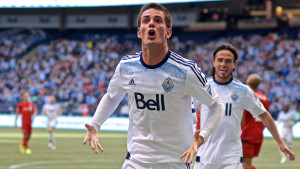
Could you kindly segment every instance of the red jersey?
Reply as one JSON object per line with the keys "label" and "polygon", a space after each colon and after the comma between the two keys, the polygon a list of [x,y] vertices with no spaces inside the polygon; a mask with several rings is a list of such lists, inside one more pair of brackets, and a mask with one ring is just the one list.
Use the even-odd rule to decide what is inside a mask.
{"label": "red jersey", "polygon": [[[262,143],[263,139],[263,131],[265,126],[264,125],[262,121],[257,117],[258,118],[253,118],[252,114],[249,112],[245,110],[244,112],[245,118],[244,122],[242,126],[242,130],[241,139],[246,141],[250,143]],[[255,93],[262,103],[267,111],[269,111],[269,101],[268,97],[264,94],[256,90],[255,89]]]}
{"label": "red jersey", "polygon": [[22,115],[22,125],[27,124],[31,124],[32,122],[32,116],[34,113],[36,108],[35,107],[34,103],[28,102],[20,102],[17,107],[17,108]]}
{"label": "red jersey", "polygon": [[200,111],[198,107],[196,110],[197,119],[196,130],[200,130]]}

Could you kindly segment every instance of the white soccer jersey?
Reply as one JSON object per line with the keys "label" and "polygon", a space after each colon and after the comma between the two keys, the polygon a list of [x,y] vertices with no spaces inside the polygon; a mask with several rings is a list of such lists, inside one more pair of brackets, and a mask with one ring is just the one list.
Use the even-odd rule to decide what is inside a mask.
{"label": "white soccer jersey", "polygon": [[278,121],[283,122],[283,128],[289,128],[291,129],[293,125],[294,125],[297,120],[296,117],[296,112],[297,114],[296,110],[291,110],[286,113],[283,111],[280,112],[277,119]]}
{"label": "white soccer jersey", "polygon": [[283,140],[287,145],[290,149],[292,147],[293,139],[293,126],[296,122],[297,121],[296,116],[297,111],[295,110],[290,110],[286,113],[283,111],[280,112],[277,119],[279,122],[283,122],[283,126],[280,132],[280,135]]}
{"label": "white soccer jersey", "polygon": [[53,121],[53,120],[55,121],[60,109],[60,106],[57,104],[45,104],[43,107],[42,111],[45,112],[46,116],[47,114],[48,120],[49,121]]}
{"label": "white soccer jersey", "polygon": [[183,160],[178,157],[187,150],[192,143],[193,135],[193,122],[191,110],[191,95],[201,101],[200,102],[209,106],[213,104],[217,97],[214,91],[209,86],[204,76],[194,62],[184,58],[171,51],[169,51],[165,59],[159,64],[155,66],[149,66],[144,63],[142,59],[142,52],[132,55],[123,57],[117,67],[114,75],[109,84],[108,91],[110,98],[115,98],[128,92],[128,104],[130,108],[129,117],[129,123],[127,144],[127,148],[130,154],[130,158],[146,163],[166,163],[170,162],[183,163]]}
{"label": "white soccer jersey", "polygon": [[[222,100],[225,106],[225,115],[216,129],[208,138],[206,142],[198,148],[197,156],[200,156],[197,161],[202,163],[211,164],[222,164],[239,163],[241,159],[242,155],[242,145],[240,137],[241,133],[241,120],[243,113],[244,109],[248,110],[255,117],[265,112],[266,110],[260,101],[252,90],[248,86],[243,84],[239,81],[235,79],[230,80],[228,83],[224,84],[217,83],[214,79],[214,76],[207,79],[211,86]],[[200,105],[201,123],[201,127],[202,127],[207,116],[208,108],[204,105]]]}

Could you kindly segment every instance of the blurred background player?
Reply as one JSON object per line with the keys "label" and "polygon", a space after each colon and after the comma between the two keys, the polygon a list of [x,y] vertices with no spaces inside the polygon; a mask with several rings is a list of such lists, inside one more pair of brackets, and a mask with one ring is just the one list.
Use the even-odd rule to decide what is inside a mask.
{"label": "blurred background player", "polygon": [[48,127],[49,137],[49,141],[48,146],[53,150],[57,149],[56,148],[55,140],[53,135],[53,131],[55,127],[57,119],[57,116],[60,116],[62,113],[62,111],[59,105],[55,103],[56,99],[55,96],[50,96],[49,99],[49,103],[44,105],[42,110],[42,114],[47,116],[48,120],[47,129]]}
{"label": "blurred background player", "polygon": [[[297,120],[296,115],[297,114],[296,105],[294,104],[286,104],[283,106],[283,110],[279,113],[277,121],[278,123],[282,122],[283,124],[282,130],[281,130],[280,134],[282,139],[290,149],[291,149],[293,141],[293,127]],[[281,158],[280,163],[282,164],[286,163],[287,159],[284,154],[280,151]]]}
{"label": "blurred background player", "polygon": [[[243,161],[244,169],[256,169],[256,167],[252,165],[252,158],[257,157],[260,151],[263,140],[263,131],[265,126],[259,117],[253,118],[253,117],[250,112],[249,112],[245,110],[243,114],[242,120],[241,125],[242,123],[242,132],[241,136],[243,147]],[[259,86],[261,82],[261,77],[257,74],[252,74],[248,76],[246,83],[255,93],[256,95],[264,106],[267,111],[269,112],[269,100],[267,96],[258,90],[258,86]]]}
{"label": "blurred background player", "polygon": [[33,114],[35,117],[37,114],[37,110],[34,104],[35,103],[29,102],[29,98],[30,96],[28,92],[25,92],[23,95],[22,102],[18,103],[16,110],[15,127],[17,127],[17,122],[18,116],[21,112],[22,118],[22,125],[21,130],[23,134],[23,143],[19,145],[20,153],[22,153],[31,154],[32,152],[28,145],[29,140],[32,132],[32,118]]}

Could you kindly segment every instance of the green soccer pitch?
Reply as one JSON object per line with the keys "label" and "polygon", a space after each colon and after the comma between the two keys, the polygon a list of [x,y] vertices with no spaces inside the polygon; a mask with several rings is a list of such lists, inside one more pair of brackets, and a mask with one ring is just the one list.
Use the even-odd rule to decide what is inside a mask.
{"label": "green soccer pitch", "polygon": [[[20,154],[18,146],[21,142],[22,138],[20,128],[12,128],[0,127],[0,169],[81,169],[90,169],[94,168],[101,169],[120,169],[123,163],[127,153],[126,148],[126,142],[127,132],[100,132],[100,143],[104,149],[103,153],[99,152],[96,156],[93,151],[89,147],[89,145],[83,145],[82,142],[86,132],[85,130],[55,130],[54,136],[56,137],[57,149],[53,151],[47,146],[48,142],[48,134],[46,129],[34,129],[32,137],[29,143],[32,153],[31,155],[24,154]],[[264,141],[260,156],[254,160],[255,166],[259,169],[300,169],[300,139],[296,139],[294,142],[293,151],[297,154],[296,159],[293,163],[289,161],[285,164],[279,164],[280,157],[276,143],[273,139],[267,137]]]}

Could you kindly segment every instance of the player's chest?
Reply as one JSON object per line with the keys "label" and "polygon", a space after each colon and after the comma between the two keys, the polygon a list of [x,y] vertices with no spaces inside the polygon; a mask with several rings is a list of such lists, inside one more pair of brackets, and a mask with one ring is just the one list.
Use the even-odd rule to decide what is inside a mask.
{"label": "player's chest", "polygon": [[22,112],[32,112],[34,108],[32,104],[25,104],[27,105],[23,105],[21,109]]}
{"label": "player's chest", "polygon": [[130,92],[140,92],[151,93],[168,94],[172,94],[180,92],[183,92],[185,83],[184,78],[180,76],[174,76],[174,74],[165,71],[159,70],[147,70],[149,71],[132,72],[134,73],[127,74],[123,74],[122,77],[122,82],[124,86],[125,89]]}

